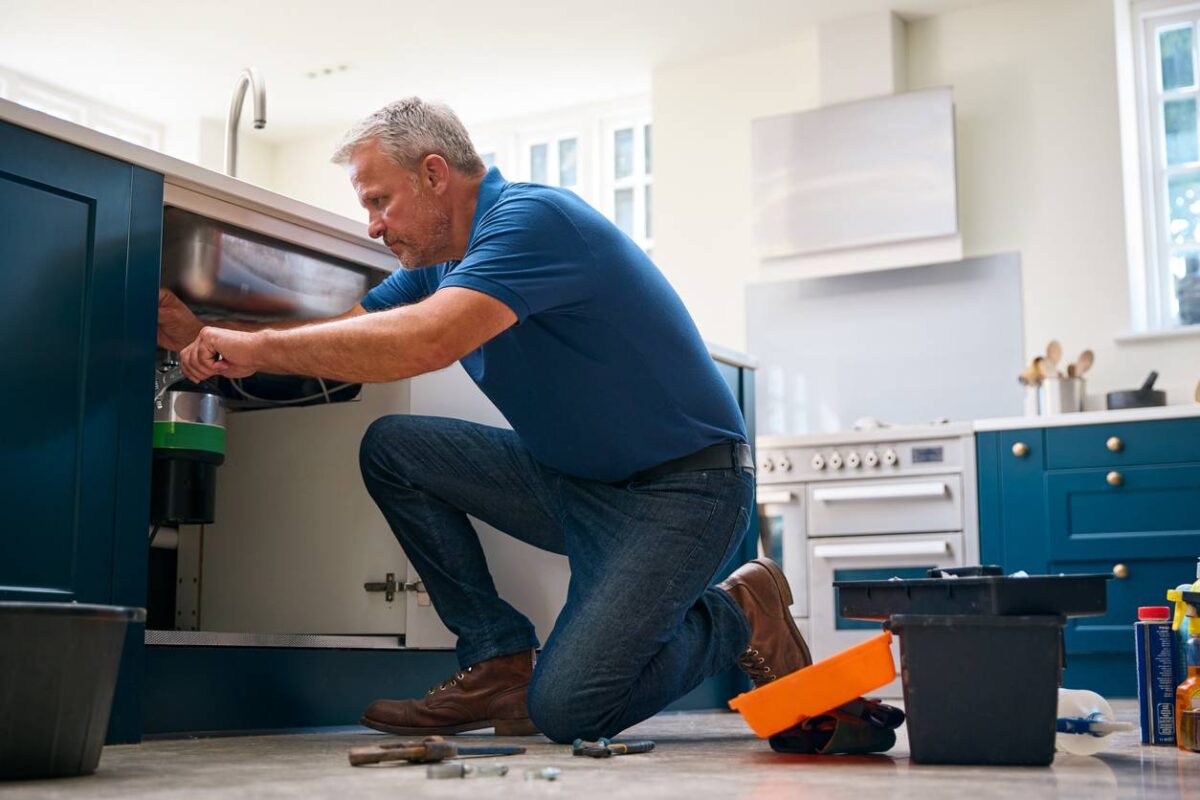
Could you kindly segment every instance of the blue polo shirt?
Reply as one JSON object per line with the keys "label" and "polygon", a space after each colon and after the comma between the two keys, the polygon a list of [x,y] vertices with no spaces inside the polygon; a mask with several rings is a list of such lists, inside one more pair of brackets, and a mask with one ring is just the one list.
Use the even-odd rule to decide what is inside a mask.
{"label": "blue polo shirt", "polygon": [[519,322],[461,359],[461,364],[541,463],[573,476],[609,482],[722,441],[747,441],[743,421],[733,395],[720,375],[682,301],[647,255],[612,223],[570,191],[533,184],[509,182],[493,167],[482,180],[467,250],[463,259],[416,270],[398,269],[361,301],[368,312],[414,303],[445,287],[463,287],[490,295],[511,308]]}

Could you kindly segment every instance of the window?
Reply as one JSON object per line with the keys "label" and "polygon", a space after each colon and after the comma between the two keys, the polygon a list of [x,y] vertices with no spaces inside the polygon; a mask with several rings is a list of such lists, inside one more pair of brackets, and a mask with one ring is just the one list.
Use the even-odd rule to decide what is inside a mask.
{"label": "window", "polygon": [[604,127],[605,152],[602,167],[601,195],[602,207],[618,227],[649,252],[652,246],[652,127],[647,114],[634,118],[610,120]]}
{"label": "window", "polygon": [[489,166],[495,163],[509,180],[535,182],[569,189],[605,215],[649,252],[652,240],[651,201],[651,130],[648,98],[633,98],[558,110],[548,113],[468,125],[479,152]]}
{"label": "window", "polygon": [[1160,329],[1200,323],[1200,130],[1197,111],[1200,100],[1197,61],[1200,4],[1158,1],[1135,3],[1134,33],[1138,70],[1143,222],[1145,245],[1144,287],[1145,309],[1135,309],[1135,315],[1144,320],[1143,328]]}
{"label": "window", "polygon": [[160,149],[163,137],[163,128],[160,124],[96,102],[81,95],[77,95],[14,72],[0,70],[0,97],[7,99],[25,106],[147,148]]}
{"label": "window", "polygon": [[526,152],[528,169],[525,173],[527,180],[536,183],[572,189],[578,193],[580,187],[579,174],[579,137],[575,134],[566,133],[546,138],[541,141],[530,141],[526,136]]}

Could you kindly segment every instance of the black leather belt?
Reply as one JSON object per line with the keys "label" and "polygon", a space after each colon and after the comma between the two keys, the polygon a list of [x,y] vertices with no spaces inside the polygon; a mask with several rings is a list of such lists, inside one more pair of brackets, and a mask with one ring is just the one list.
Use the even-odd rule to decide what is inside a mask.
{"label": "black leather belt", "polygon": [[723,442],[705,448],[688,455],[668,461],[635,473],[629,480],[640,481],[661,477],[668,474],[716,469],[745,470],[753,476],[755,469],[749,444],[738,442]]}

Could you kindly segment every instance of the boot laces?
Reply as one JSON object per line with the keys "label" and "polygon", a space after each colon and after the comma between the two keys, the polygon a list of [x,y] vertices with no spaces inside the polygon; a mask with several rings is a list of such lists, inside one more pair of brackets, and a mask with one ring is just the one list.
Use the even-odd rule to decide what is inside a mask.
{"label": "boot laces", "polygon": [[778,676],[774,674],[770,665],[766,663],[764,658],[757,649],[748,647],[738,659],[738,665],[753,681],[758,686],[775,680]]}
{"label": "boot laces", "polygon": [[448,678],[439,684],[428,689],[426,694],[431,695],[437,692],[444,691],[449,687],[456,685],[465,678],[467,674],[473,672],[473,666],[460,671],[450,678]]}

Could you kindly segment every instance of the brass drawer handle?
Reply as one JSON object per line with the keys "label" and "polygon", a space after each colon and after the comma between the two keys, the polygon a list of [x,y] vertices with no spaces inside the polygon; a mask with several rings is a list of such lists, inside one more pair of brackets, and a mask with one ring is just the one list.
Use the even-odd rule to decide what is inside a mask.
{"label": "brass drawer handle", "polygon": [[1125,564],[1119,563],[1112,568],[1112,573],[1115,578],[1123,580],[1129,578],[1129,569]]}
{"label": "brass drawer handle", "polygon": [[1106,440],[1106,446],[1108,450],[1115,453],[1122,451],[1124,446],[1122,441],[1119,437],[1113,436]]}
{"label": "brass drawer handle", "polygon": [[1023,458],[1028,455],[1030,448],[1025,442],[1016,442],[1012,447],[1012,451],[1013,455],[1019,458]]}
{"label": "brass drawer handle", "polygon": [[1107,483],[1111,486],[1117,487],[1122,485],[1124,480],[1122,474],[1117,471],[1110,471],[1106,477]]}

